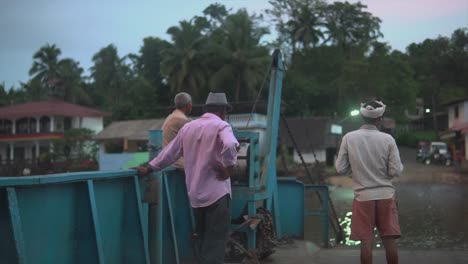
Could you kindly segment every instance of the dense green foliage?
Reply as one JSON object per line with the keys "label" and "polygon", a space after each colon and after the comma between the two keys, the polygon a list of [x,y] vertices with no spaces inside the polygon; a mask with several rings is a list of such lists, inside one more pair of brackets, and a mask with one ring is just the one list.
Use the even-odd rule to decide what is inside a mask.
{"label": "dense green foliage", "polygon": [[[383,36],[380,30],[381,20],[367,11],[367,7],[360,3],[339,2],[329,3],[322,0],[270,0],[270,9],[263,14],[252,14],[243,9],[230,11],[220,4],[211,4],[198,16],[182,21],[167,30],[170,42],[153,36],[145,38],[137,54],[120,55],[113,43],[94,53],[90,76],[85,76],[78,62],[70,58],[61,58],[60,48],[47,43],[34,54],[29,80],[18,87],[8,89],[0,84],[0,106],[31,100],[44,100],[52,96],[68,101],[98,108],[112,113],[112,120],[137,119],[157,117],[163,114],[158,109],[171,106],[173,97],[177,92],[184,91],[192,93],[195,103],[203,103],[208,91],[225,91],[231,101],[254,101],[268,70],[272,48],[280,47],[285,56],[286,66],[283,101],[287,115],[333,115],[344,116],[361,102],[373,98],[380,98],[389,105],[388,114],[402,122],[404,110],[413,108],[416,97],[422,97],[428,106],[436,111],[444,102],[468,95],[468,29],[458,29],[449,37],[440,37],[410,44],[404,52],[394,50],[386,43],[381,42]],[[273,22],[277,38],[271,42],[265,42],[271,35],[267,22]]]}

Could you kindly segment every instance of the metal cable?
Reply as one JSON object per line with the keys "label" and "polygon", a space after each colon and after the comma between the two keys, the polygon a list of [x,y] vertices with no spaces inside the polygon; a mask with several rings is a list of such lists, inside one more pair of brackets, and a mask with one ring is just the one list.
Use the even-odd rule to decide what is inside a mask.
{"label": "metal cable", "polygon": [[270,73],[272,67],[272,63],[271,62],[262,82],[260,89],[258,93],[255,101],[249,116],[246,127],[248,127],[251,119],[255,110],[257,104],[259,100],[263,89],[265,85],[266,80]]}

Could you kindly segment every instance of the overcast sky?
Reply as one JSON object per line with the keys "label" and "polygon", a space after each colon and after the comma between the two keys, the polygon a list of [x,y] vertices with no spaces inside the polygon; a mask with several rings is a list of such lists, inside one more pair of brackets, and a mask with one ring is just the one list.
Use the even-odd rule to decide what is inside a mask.
{"label": "overcast sky", "polygon": [[[120,56],[133,52],[138,52],[144,37],[153,36],[167,39],[166,31],[169,26],[178,25],[178,21],[191,18],[195,15],[200,15],[203,9],[211,3],[218,2],[235,9],[245,7],[250,12],[259,12],[269,7],[268,0],[224,0],[218,1],[202,0],[41,0],[0,0],[0,83],[4,82],[7,87],[13,86],[18,87],[20,81],[28,81],[28,72],[32,64],[32,56],[40,47],[47,43],[56,44],[62,51],[62,58],[69,57],[79,61],[86,70],[91,66],[91,58],[97,51],[111,43],[116,44]],[[440,35],[449,36],[455,29],[468,26],[468,0],[363,0],[370,12],[382,19],[381,31],[384,35],[383,41],[387,42],[395,49],[404,50],[409,43],[422,41],[427,38],[434,38]]]}

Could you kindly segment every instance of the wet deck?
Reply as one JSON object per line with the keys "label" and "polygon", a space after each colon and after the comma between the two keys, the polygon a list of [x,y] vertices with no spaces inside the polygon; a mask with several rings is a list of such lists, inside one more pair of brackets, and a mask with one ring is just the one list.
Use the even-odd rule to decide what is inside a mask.
{"label": "wet deck", "polygon": [[[331,264],[338,264],[359,263],[359,249],[346,247],[337,247],[330,249],[321,249],[312,243],[303,241],[294,241],[294,243],[281,246],[277,248],[277,252],[269,258],[263,261],[262,264]],[[442,250],[435,249],[431,250],[400,250],[399,255],[401,264],[413,264],[417,263],[432,264],[448,263],[455,264],[463,264],[468,263],[468,252],[461,250]],[[383,249],[374,250],[374,263],[378,264],[382,263],[386,263],[385,258],[385,253]]]}

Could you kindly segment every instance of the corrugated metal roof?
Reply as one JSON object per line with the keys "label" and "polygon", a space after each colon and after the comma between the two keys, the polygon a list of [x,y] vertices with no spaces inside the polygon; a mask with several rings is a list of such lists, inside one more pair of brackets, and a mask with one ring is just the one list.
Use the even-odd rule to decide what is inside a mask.
{"label": "corrugated metal roof", "polygon": [[44,116],[42,115],[51,116],[79,117],[100,117],[105,116],[110,114],[103,112],[94,109],[58,100],[50,100],[48,101],[30,102],[14,105],[4,107],[0,107],[0,118],[18,118],[36,116]]}
{"label": "corrugated metal roof", "polygon": [[99,140],[114,139],[121,138],[125,138],[131,140],[148,140],[149,136],[149,130],[156,130],[161,128],[165,119],[150,119],[146,120],[139,120],[121,121],[113,122],[103,130],[94,137],[94,139]]}

